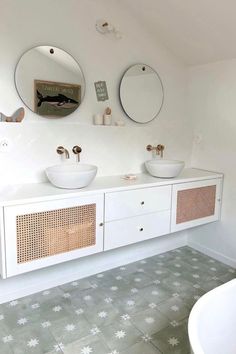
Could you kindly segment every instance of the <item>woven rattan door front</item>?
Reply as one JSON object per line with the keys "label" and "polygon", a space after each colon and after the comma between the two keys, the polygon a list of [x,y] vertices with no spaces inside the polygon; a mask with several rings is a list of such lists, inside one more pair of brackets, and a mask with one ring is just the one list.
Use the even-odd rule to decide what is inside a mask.
{"label": "woven rattan door front", "polygon": [[75,198],[58,201],[54,201],[7,207],[5,209],[5,223],[7,276],[23,273],[23,272],[43,267],[90,254],[98,252],[103,250],[103,227],[98,225],[103,222],[103,195],[79,198]]}
{"label": "woven rattan door front", "polygon": [[172,232],[185,229],[218,220],[220,215],[221,193],[221,189],[222,179],[209,180],[205,180],[196,182],[177,184],[173,186],[172,195],[172,221],[171,230]]}

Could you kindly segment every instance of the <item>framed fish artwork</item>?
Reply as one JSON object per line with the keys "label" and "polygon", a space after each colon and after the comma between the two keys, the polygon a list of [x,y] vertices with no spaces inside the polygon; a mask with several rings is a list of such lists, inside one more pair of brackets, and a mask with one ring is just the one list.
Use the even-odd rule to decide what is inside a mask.
{"label": "framed fish artwork", "polygon": [[34,80],[34,95],[35,109],[35,113],[51,118],[58,118],[66,116],[70,114],[76,110],[79,106],[81,102],[81,85],[57,82],[37,80]]}

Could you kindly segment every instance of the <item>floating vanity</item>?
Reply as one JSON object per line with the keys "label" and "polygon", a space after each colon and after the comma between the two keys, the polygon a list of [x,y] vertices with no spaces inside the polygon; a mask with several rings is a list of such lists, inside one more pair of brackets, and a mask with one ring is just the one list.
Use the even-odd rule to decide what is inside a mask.
{"label": "floating vanity", "polygon": [[178,177],[171,179],[159,179],[146,174],[139,174],[137,180],[127,181],[118,176],[104,177],[97,177],[90,186],[83,189],[71,190],[59,189],[48,183],[17,185],[8,187],[1,193],[0,202],[1,257],[1,274],[3,278],[9,277],[81,257],[90,255],[149,239],[219,220],[220,212],[223,174],[197,169],[185,169]]}

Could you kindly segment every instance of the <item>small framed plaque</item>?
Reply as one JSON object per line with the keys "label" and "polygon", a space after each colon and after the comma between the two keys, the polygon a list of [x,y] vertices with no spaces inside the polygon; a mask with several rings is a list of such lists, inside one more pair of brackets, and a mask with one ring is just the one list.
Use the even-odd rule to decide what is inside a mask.
{"label": "small framed plaque", "polygon": [[96,92],[97,100],[98,101],[105,101],[109,99],[108,95],[107,86],[105,81],[99,81],[94,83]]}

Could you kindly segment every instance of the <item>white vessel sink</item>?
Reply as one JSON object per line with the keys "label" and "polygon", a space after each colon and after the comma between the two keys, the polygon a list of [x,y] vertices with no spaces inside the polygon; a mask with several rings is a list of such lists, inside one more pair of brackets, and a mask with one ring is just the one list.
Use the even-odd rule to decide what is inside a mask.
{"label": "white vessel sink", "polygon": [[151,159],[153,160],[146,161],[145,164],[147,170],[152,176],[162,178],[172,178],[178,176],[184,167],[185,163],[182,161],[169,160],[161,159]]}
{"label": "white vessel sink", "polygon": [[73,189],[82,188],[88,186],[92,182],[96,175],[97,171],[97,167],[93,165],[88,164],[74,163],[61,163],[63,164],[56,165],[49,167],[45,170],[47,176],[50,182],[57,187],[62,188],[69,189]]}

